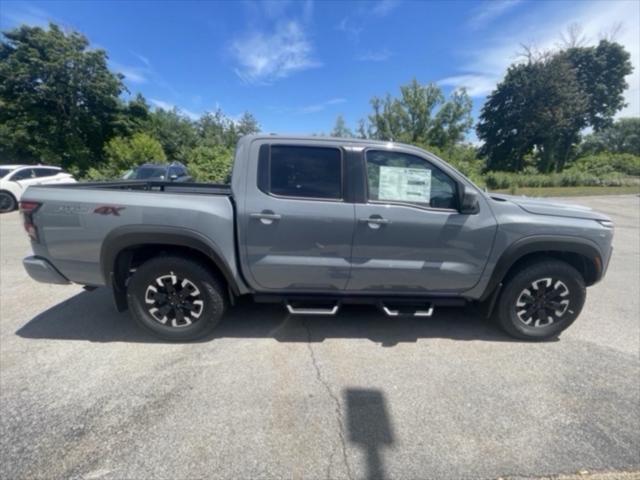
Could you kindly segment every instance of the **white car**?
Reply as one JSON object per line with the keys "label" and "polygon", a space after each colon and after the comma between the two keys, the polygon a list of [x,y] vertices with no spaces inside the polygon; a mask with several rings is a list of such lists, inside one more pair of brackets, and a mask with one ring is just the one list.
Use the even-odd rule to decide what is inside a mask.
{"label": "white car", "polygon": [[31,185],[65,183],[77,183],[72,175],[65,172],[59,167],[40,165],[0,165],[0,213],[10,212],[16,208],[24,191]]}

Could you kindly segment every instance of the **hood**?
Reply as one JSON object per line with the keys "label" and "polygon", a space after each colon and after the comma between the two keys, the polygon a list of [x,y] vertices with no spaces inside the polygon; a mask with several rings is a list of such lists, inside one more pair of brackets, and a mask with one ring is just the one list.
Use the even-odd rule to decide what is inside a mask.
{"label": "hood", "polygon": [[488,193],[489,197],[495,201],[506,202],[513,203],[529,213],[543,215],[599,220],[611,220],[608,216],[595,211],[588,207],[579,205],[561,202],[554,200],[548,200],[523,196],[519,196]]}

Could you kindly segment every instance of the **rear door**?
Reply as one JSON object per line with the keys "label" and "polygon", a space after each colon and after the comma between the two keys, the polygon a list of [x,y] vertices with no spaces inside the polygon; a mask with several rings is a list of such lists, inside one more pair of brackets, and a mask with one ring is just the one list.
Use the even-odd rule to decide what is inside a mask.
{"label": "rear door", "polygon": [[30,168],[22,168],[15,172],[9,179],[17,184],[20,190],[18,192],[20,197],[28,187],[32,185],[36,185],[41,183],[41,179],[37,178],[34,168],[28,167]]}
{"label": "rear door", "polygon": [[252,147],[251,162],[247,175],[246,193],[240,218],[242,233],[241,237],[243,270],[254,288],[261,291],[320,291],[333,292],[343,290],[349,278],[351,249],[354,226],[354,204],[346,201],[344,174],[345,150],[338,145],[280,144],[263,143]]}
{"label": "rear door", "polygon": [[34,171],[39,184],[49,184],[62,182],[68,180],[61,170],[53,168],[43,167],[35,167]]}
{"label": "rear door", "polygon": [[480,278],[489,256],[497,225],[493,215],[484,203],[479,213],[471,215],[458,213],[458,182],[449,174],[427,159],[415,154],[387,149],[370,149],[365,151],[365,167],[367,186],[365,203],[356,204],[356,227],[354,237],[351,278],[347,290],[365,293],[391,292],[404,293],[426,293],[459,292],[473,287]]}

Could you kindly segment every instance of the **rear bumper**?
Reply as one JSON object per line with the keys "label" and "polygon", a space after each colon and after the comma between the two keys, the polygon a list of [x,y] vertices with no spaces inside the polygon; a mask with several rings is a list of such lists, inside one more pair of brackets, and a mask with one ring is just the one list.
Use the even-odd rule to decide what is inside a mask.
{"label": "rear bumper", "polygon": [[71,283],[68,279],[61,274],[50,262],[43,258],[35,256],[30,256],[23,259],[23,266],[31,278],[39,282],[57,284],[67,284]]}

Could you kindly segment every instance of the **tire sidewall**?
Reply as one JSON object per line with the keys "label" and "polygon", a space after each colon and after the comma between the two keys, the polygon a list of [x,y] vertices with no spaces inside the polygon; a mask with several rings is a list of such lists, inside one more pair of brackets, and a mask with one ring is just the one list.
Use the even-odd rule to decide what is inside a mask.
{"label": "tire sidewall", "polygon": [[[171,341],[186,341],[200,338],[208,334],[220,321],[226,308],[226,301],[220,284],[214,276],[206,269],[189,259],[177,257],[166,257],[151,259],[139,267],[130,280],[127,289],[127,301],[130,310],[137,322],[160,338]],[[200,291],[204,305],[200,318],[190,326],[178,328],[164,325],[158,322],[148,311],[144,300],[147,287],[155,282],[157,277],[171,273],[172,272],[180,278],[186,278],[193,282]]]}
{"label": "tire sidewall", "polygon": [[17,205],[17,202],[14,196],[10,193],[5,191],[1,191],[0,193],[0,197],[7,197],[9,198],[11,202],[10,207],[9,209],[4,209],[4,210],[0,208],[0,213],[8,213],[15,210]]}
{"label": "tire sidewall", "polygon": [[[501,296],[498,311],[499,320],[504,329],[513,336],[521,339],[534,340],[544,340],[555,337],[573,323],[580,314],[586,299],[586,289],[581,276],[576,269],[569,265],[558,261],[549,261],[525,267],[508,282]],[[534,281],[545,277],[551,277],[555,280],[561,280],[568,287],[570,304],[562,319],[544,327],[536,327],[525,325],[517,316],[515,304],[521,292]]]}

